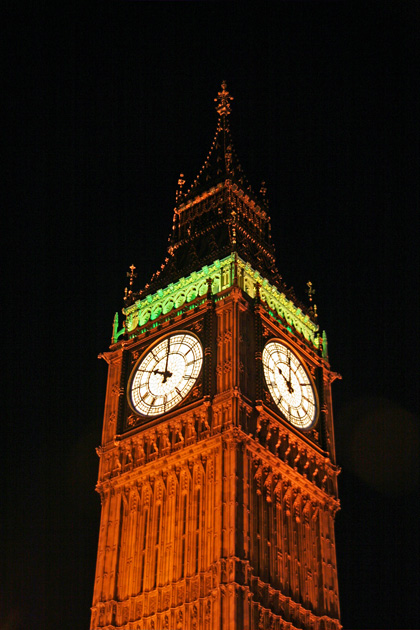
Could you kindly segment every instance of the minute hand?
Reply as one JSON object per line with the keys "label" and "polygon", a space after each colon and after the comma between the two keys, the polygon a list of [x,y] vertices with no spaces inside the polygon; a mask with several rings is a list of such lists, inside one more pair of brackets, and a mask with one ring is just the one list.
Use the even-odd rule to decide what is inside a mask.
{"label": "minute hand", "polygon": [[172,372],[168,372],[168,364],[170,345],[170,338],[168,338],[168,342],[167,353],[166,357],[165,370],[163,376],[164,376],[163,381],[163,383],[165,383],[168,377],[172,376]]}
{"label": "minute hand", "polygon": [[169,354],[170,346],[170,338],[168,338],[168,343],[167,352],[165,368],[165,372],[167,371],[168,365]]}
{"label": "minute hand", "polygon": [[280,373],[283,377],[287,385],[287,386],[289,393],[293,393],[293,391],[294,391],[290,380],[287,380],[281,369],[282,368],[278,368],[278,369]]}

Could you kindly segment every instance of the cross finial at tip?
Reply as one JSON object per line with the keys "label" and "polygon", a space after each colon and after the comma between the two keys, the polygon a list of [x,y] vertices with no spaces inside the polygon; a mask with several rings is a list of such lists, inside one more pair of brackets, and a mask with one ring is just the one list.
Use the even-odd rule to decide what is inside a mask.
{"label": "cross finial at tip", "polygon": [[131,272],[127,272],[127,276],[130,280],[130,287],[132,287],[133,283],[133,279],[137,277],[137,274],[135,273],[134,272],[136,268],[133,264],[129,267],[130,271]]}
{"label": "cross finial at tip", "polygon": [[218,97],[214,99],[217,103],[216,110],[220,117],[229,115],[231,112],[231,107],[230,102],[233,98],[226,89],[227,87],[226,81],[222,81],[221,86],[222,90],[218,92]]}

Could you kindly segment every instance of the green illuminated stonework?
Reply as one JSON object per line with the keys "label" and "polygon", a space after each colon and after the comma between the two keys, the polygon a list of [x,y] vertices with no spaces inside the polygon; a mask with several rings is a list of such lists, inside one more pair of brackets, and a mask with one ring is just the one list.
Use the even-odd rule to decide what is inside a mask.
{"label": "green illuminated stonework", "polygon": [[169,285],[123,309],[125,317],[125,327],[118,331],[114,321],[113,336],[114,344],[123,333],[141,333],[144,326],[164,315],[169,314],[173,315],[201,296],[205,299],[208,289],[208,279],[212,279],[212,294],[217,295],[233,286],[236,272],[238,286],[253,299],[256,293],[256,286],[260,285],[260,294],[262,303],[271,316],[277,320],[280,324],[299,333],[315,348],[319,349],[319,327],[290,300],[250,265],[233,252],[224,259],[218,259],[186,277],[182,277],[176,282]]}

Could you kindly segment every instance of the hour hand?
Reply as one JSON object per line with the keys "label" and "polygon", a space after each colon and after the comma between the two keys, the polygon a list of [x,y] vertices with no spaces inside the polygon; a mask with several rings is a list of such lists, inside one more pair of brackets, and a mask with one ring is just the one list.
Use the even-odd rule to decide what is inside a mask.
{"label": "hour hand", "polygon": [[152,372],[155,374],[159,374],[163,376],[163,383],[165,383],[167,379],[167,378],[172,376],[172,372],[171,372],[166,369],[163,372],[159,370],[156,369]]}
{"label": "hour hand", "polygon": [[282,376],[286,382],[287,384],[288,382],[286,378],[281,369],[282,368],[277,367],[279,368],[277,368],[279,372]]}

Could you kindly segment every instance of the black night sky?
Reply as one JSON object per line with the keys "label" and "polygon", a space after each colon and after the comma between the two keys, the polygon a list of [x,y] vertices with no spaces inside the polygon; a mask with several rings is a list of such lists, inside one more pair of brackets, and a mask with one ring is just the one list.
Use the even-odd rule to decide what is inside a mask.
{"label": "black night sky", "polygon": [[257,2],[100,2],[77,13],[58,4],[50,12],[43,3],[15,7],[3,20],[6,47],[5,134],[7,143],[3,173],[6,186],[2,255],[3,295],[3,351],[2,480],[0,630],[68,630],[88,628],[101,504],[95,488],[106,379],[106,364],[96,357],[109,346],[114,313],[121,310],[127,270],[132,263],[138,268],[137,288],[145,285],[165,257],[178,177],[183,172],[188,185],[199,172],[211,145],[217,118],[213,102],[224,78],[234,98],[230,125],[240,162],[255,190],[266,181],[279,271],[302,300],[308,279],[315,285],[320,326],[327,331],[332,367],[344,377],[333,386],[341,510],[335,526],[343,628],[420,628],[419,601],[419,232],[419,114],[418,77],[420,9],[415,2]]}

